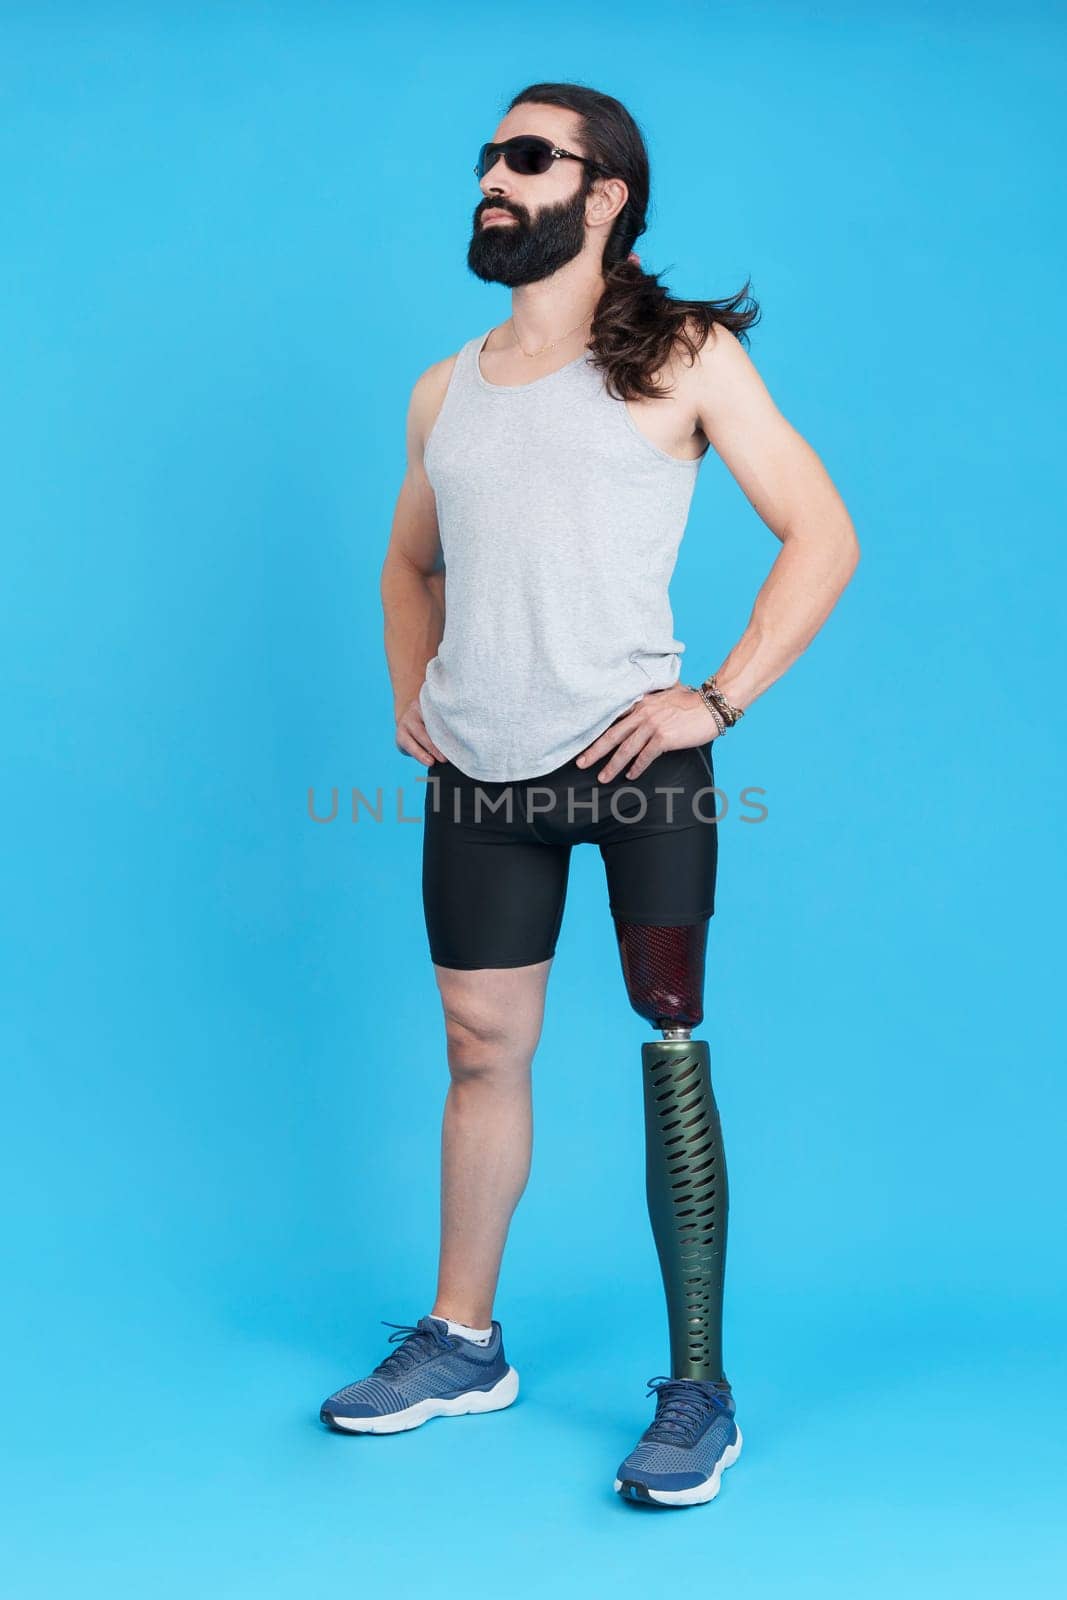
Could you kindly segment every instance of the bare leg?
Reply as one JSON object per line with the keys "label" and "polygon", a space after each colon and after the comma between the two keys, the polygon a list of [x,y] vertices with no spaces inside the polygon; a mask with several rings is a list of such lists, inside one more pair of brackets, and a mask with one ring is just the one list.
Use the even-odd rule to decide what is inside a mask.
{"label": "bare leg", "polygon": [[512,1215],[529,1177],[532,1149],[531,1065],[542,1027],[550,961],[514,968],[485,968],[468,971],[434,965],[434,970],[444,1009],[450,1076],[442,1127],[441,1194],[441,1244],[437,1291],[432,1314],[477,1327],[489,1327],[504,1247]]}

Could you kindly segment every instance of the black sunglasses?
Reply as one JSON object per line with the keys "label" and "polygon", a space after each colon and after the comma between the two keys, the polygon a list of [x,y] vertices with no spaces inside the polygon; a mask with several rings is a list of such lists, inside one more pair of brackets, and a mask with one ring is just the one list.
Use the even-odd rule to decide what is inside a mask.
{"label": "black sunglasses", "polygon": [[607,171],[599,163],[565,150],[538,136],[524,135],[514,137],[500,143],[485,143],[480,149],[477,163],[473,170],[479,179],[483,178],[501,155],[510,171],[522,175],[542,174],[548,171],[554,160],[565,158],[577,160],[601,172]]}

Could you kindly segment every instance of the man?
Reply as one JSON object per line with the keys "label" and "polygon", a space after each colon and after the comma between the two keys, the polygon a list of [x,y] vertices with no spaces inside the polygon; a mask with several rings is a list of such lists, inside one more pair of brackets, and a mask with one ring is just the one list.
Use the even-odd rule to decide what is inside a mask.
{"label": "man", "polygon": [[[441,1255],[432,1309],[391,1336],[398,1346],[371,1374],[330,1396],[319,1413],[330,1427],[361,1433],[399,1432],[437,1416],[505,1408],[519,1388],[491,1310],[510,1219],[530,1173],[530,1079],[574,843],[596,842],[601,852],[629,1002],[663,1037],[642,1046],[649,1212],[666,1290],[672,1373],[650,1380],[656,1414],[613,1478],[623,1497],[673,1507],[708,1502],[742,1446],[721,1340],[727,1209],[726,1171],[706,1044],[690,1036],[701,1019],[706,931],[714,906],[716,858],[712,746],[795,661],[830,613],[859,560],[852,522],[817,456],[778,411],[738,338],[759,313],[730,302],[672,300],[631,250],[647,223],[649,164],[639,129],[619,101],[577,84],[535,84],[516,96],[476,166],[481,192],[467,262],[477,277],[512,288],[512,317],[425,371],[414,386],[408,421],[408,462],[382,576],[386,648],[394,692],[398,746],[428,768],[423,857],[425,923],[444,1012],[451,1079],[443,1124]],[[683,685],[667,590],[701,461],[712,445],[782,545],[743,633],[718,670],[698,686]]]}

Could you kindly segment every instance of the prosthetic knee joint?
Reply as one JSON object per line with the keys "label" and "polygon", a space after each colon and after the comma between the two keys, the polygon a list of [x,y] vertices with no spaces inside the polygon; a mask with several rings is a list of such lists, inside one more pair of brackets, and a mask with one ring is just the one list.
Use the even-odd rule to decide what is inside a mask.
{"label": "prosthetic knee joint", "polygon": [[691,1030],[702,1021],[707,921],[691,926],[660,927],[614,920],[624,975],[632,1008],[662,1033],[661,1041],[642,1044],[646,1147],[646,1185],[649,1214],[666,1292],[673,1377],[722,1380],[722,1313],[728,1206],[727,1177],[718,1111],[711,1086],[709,1044],[691,1038]]}

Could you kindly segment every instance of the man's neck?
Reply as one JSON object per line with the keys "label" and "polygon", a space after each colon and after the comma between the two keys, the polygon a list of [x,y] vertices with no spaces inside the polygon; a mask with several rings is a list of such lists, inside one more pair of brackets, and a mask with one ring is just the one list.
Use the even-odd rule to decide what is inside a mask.
{"label": "man's neck", "polygon": [[585,265],[578,259],[546,279],[512,290],[512,320],[519,343],[524,350],[535,350],[562,336],[582,322],[583,317],[591,318],[605,285],[599,268]]}

